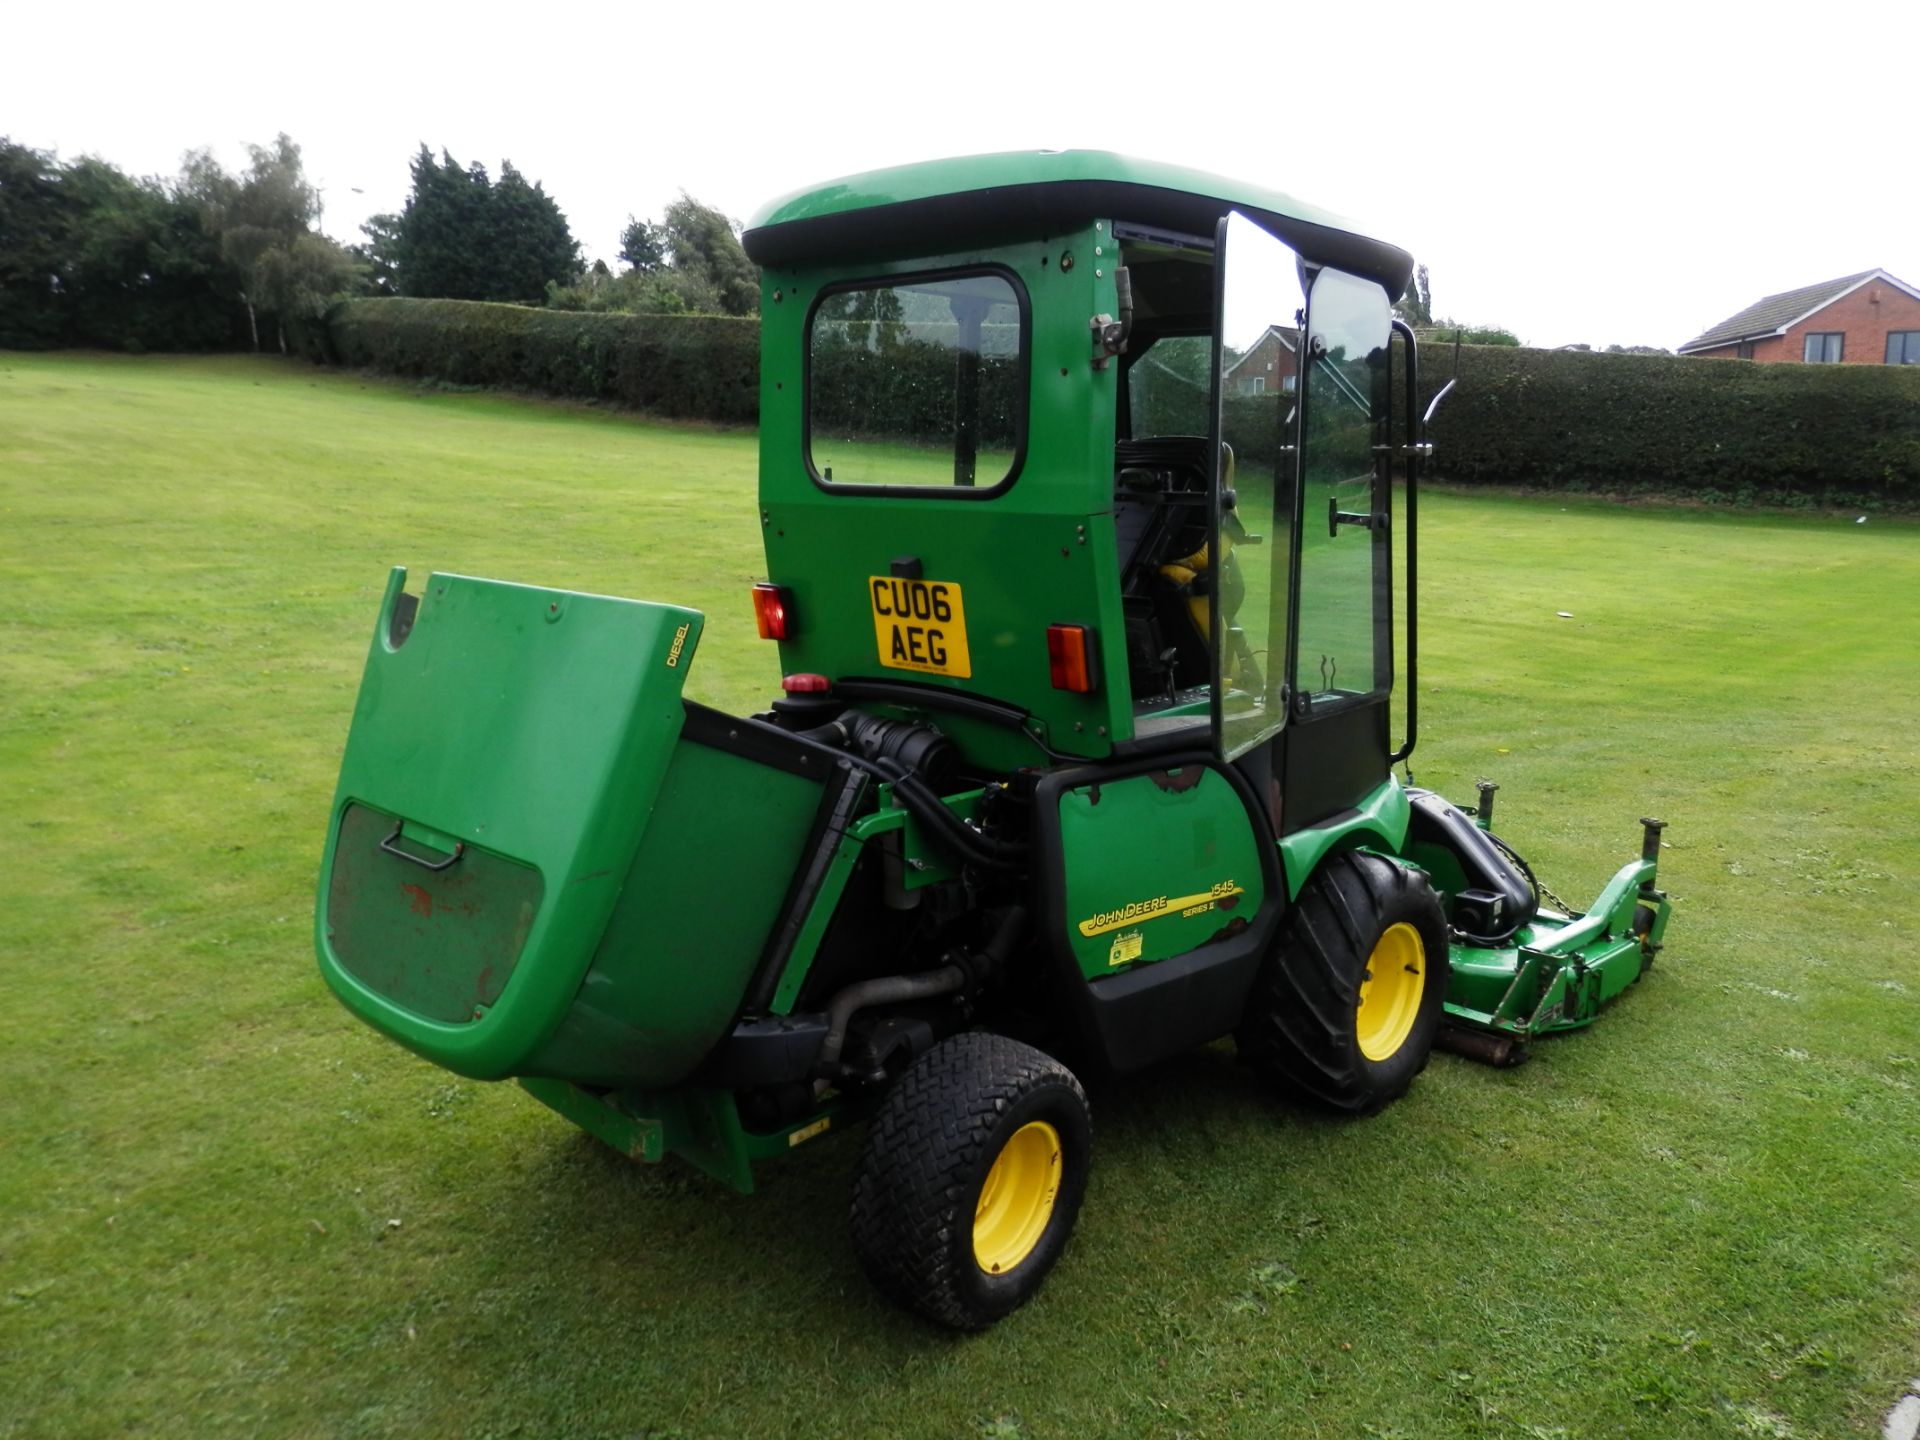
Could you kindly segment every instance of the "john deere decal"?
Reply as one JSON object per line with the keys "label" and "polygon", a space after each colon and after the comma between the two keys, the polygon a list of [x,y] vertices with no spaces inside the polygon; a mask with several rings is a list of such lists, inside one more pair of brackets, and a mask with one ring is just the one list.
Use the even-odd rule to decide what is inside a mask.
{"label": "john deere decal", "polygon": [[1078,929],[1083,936],[1089,938],[1138,923],[1142,923],[1174,915],[1189,916],[1201,914],[1216,908],[1221,900],[1245,894],[1244,889],[1231,880],[1214,883],[1209,891],[1180,897],[1159,896],[1129,903],[1115,910],[1102,912],[1079,922]]}

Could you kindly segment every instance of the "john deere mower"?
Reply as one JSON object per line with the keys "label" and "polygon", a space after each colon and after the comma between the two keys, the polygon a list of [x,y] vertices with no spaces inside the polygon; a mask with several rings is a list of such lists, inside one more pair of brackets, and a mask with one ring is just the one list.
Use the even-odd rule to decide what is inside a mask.
{"label": "john deere mower", "polygon": [[991,155],[890,169],[800,191],[766,206],[743,236],[762,273],[759,506],[767,578],[750,597],[783,679],[763,714],[734,717],[684,697],[704,618],[677,606],[434,573],[415,589],[391,574],[352,720],[319,883],[316,942],[323,976],[352,1012],[428,1060],[471,1078],[515,1078],[539,1101],[636,1159],[676,1157],[745,1192],[758,1163],[864,1122],[851,1210],[855,1253],[882,1292],[946,1325],[984,1327],[1033,1296],[1067,1243],[1093,1163],[1088,1103],[1075,1071],[1130,1072],[1229,1035],[1256,1076],[1312,1103],[1364,1115],[1402,1095],[1440,1041],[1494,1063],[1515,1059],[1536,1036],[1585,1025],[1652,963],[1669,916],[1656,880],[1660,822],[1583,914],[1558,903],[1491,828],[1492,787],[1468,810],[1394,778],[1416,744],[1417,500],[1424,441],[1413,335],[1391,311],[1412,269],[1409,254],[1280,193],[1108,153]]}

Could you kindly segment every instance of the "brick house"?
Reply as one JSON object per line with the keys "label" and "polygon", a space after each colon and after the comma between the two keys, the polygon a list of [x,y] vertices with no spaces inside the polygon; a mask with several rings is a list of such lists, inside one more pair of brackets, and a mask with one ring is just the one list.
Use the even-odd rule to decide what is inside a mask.
{"label": "brick house", "polygon": [[1223,388],[1227,395],[1250,395],[1277,391],[1291,393],[1295,390],[1297,373],[1296,354],[1298,331],[1271,324],[1253,345],[1223,371]]}
{"label": "brick house", "polygon": [[1920,290],[1877,269],[1766,297],[1677,348],[1680,355],[1774,362],[1920,364]]}

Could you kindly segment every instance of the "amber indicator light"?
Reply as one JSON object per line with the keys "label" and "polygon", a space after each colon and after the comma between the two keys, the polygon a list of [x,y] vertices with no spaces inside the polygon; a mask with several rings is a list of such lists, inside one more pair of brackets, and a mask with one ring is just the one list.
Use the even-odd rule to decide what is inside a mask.
{"label": "amber indicator light", "polygon": [[1055,689],[1084,694],[1095,688],[1096,672],[1093,631],[1087,626],[1054,624],[1048,627],[1047,636],[1051,683]]}
{"label": "amber indicator light", "polygon": [[793,630],[793,604],[791,592],[785,587],[761,581],[753,586],[753,599],[759,636],[764,639],[784,640],[790,638]]}

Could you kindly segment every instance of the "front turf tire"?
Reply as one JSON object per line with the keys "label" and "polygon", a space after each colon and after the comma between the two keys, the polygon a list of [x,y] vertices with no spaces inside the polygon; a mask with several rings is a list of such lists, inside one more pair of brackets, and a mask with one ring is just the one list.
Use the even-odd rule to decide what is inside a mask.
{"label": "front turf tire", "polygon": [[1090,1111],[1081,1085],[1063,1065],[1030,1046],[991,1033],[970,1032],[947,1039],[919,1059],[896,1081],[871,1124],[854,1187],[852,1213],[853,1242],[864,1270],[882,1294],[942,1324],[961,1330],[981,1330],[1030,1299],[1059,1258],[1073,1227],[1085,1190],[1091,1151]]}
{"label": "front turf tire", "polygon": [[1423,874],[1375,855],[1347,851],[1327,858],[1311,879],[1285,922],[1279,944],[1263,965],[1236,1036],[1239,1053],[1264,1080],[1339,1111],[1368,1115],[1402,1095],[1427,1063],[1441,1020],[1448,970],[1448,930],[1439,898]]}

